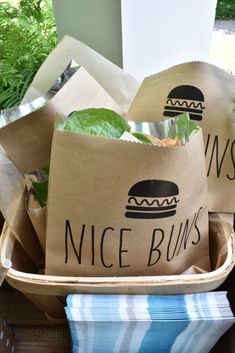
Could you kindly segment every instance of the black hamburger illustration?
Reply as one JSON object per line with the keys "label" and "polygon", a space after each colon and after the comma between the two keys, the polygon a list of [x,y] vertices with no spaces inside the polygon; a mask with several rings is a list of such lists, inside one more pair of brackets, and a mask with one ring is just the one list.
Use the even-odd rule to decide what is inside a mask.
{"label": "black hamburger illustration", "polygon": [[178,197],[179,193],[178,186],[174,183],[170,181],[162,180],[143,180],[133,185],[129,191],[128,196],[128,205],[126,206],[126,210],[125,217],[128,218],[150,219],[163,218],[170,217],[176,214],[176,208],[179,201]]}
{"label": "black hamburger illustration", "polygon": [[165,109],[163,115],[167,117],[173,117],[178,115],[182,113],[188,113],[191,120],[195,120],[199,121],[202,120],[202,115],[205,108],[203,102],[204,104],[204,96],[200,89],[194,86],[188,85],[182,85],[174,88],[169,94],[167,98]]}

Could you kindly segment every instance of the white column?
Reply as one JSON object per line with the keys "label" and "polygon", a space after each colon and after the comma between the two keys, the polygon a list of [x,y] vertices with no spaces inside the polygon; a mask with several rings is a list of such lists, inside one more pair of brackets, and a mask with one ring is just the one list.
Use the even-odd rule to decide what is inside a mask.
{"label": "white column", "polygon": [[92,48],[117,65],[122,67],[122,50],[121,27],[121,9],[120,0],[53,0],[53,4],[58,34],[60,39],[66,34],[78,39]]}
{"label": "white column", "polygon": [[176,64],[184,62],[197,60],[204,61],[208,58],[215,16],[215,12],[217,0],[121,0],[122,16],[123,65],[125,70],[137,78],[141,80],[146,76],[156,73]]}

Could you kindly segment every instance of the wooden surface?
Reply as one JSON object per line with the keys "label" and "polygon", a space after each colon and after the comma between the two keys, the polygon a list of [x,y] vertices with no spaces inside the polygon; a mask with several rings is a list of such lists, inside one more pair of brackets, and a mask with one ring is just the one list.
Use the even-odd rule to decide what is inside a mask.
{"label": "wooden surface", "polygon": [[29,344],[31,343],[22,343],[18,345],[18,348],[16,353],[24,353],[28,352],[33,353],[68,353],[70,352],[68,347],[60,347],[52,345],[46,345],[35,343]]}
{"label": "wooden surface", "polygon": [[31,353],[70,353],[70,337],[68,325],[56,325],[48,320],[46,316],[32,303],[18,291],[14,290],[5,283],[0,290],[0,317],[5,318],[12,329],[15,335],[18,346],[16,353],[30,352]]}
{"label": "wooden surface", "polygon": [[48,327],[32,326],[31,327],[25,326],[11,326],[15,335],[18,346],[17,353],[29,352],[56,353],[70,353],[70,345],[69,332],[67,327],[61,326]]}
{"label": "wooden surface", "polygon": [[4,283],[3,287],[1,287],[0,292],[0,316],[6,319],[9,325],[50,325],[50,323],[44,314],[39,311],[34,304],[33,304],[18,291],[14,290]]}

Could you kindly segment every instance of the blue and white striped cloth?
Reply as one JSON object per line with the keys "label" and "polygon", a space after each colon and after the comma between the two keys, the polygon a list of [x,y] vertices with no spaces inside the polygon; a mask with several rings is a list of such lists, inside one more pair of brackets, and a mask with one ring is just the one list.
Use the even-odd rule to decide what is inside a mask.
{"label": "blue and white striped cloth", "polygon": [[67,296],[67,303],[66,312],[70,328],[73,346],[73,353],[208,353],[218,340],[232,325],[235,321],[226,296],[226,292],[212,292],[207,293],[180,295],[96,295],[84,294]]}

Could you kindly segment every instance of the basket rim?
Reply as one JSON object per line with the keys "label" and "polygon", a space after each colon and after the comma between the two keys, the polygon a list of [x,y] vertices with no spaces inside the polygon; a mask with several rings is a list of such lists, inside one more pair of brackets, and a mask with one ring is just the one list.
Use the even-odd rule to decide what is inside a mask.
{"label": "basket rim", "polygon": [[[157,284],[162,286],[171,284],[188,284],[192,282],[209,283],[220,280],[228,275],[231,271],[235,264],[234,247],[235,236],[233,230],[227,242],[227,255],[223,264],[218,268],[209,272],[197,274],[168,275],[163,276],[158,275],[154,276],[126,276],[100,277],[70,276],[72,277],[64,276],[58,276],[38,274],[28,273],[16,270],[14,268],[10,268],[7,274],[7,278],[16,281],[20,281],[25,283],[43,285],[43,284],[60,286],[67,285],[103,285],[101,284],[108,285],[139,285],[137,284],[152,285]],[[6,250],[7,242],[14,243],[15,239],[6,228],[1,237],[1,257],[4,257],[4,253]]]}

